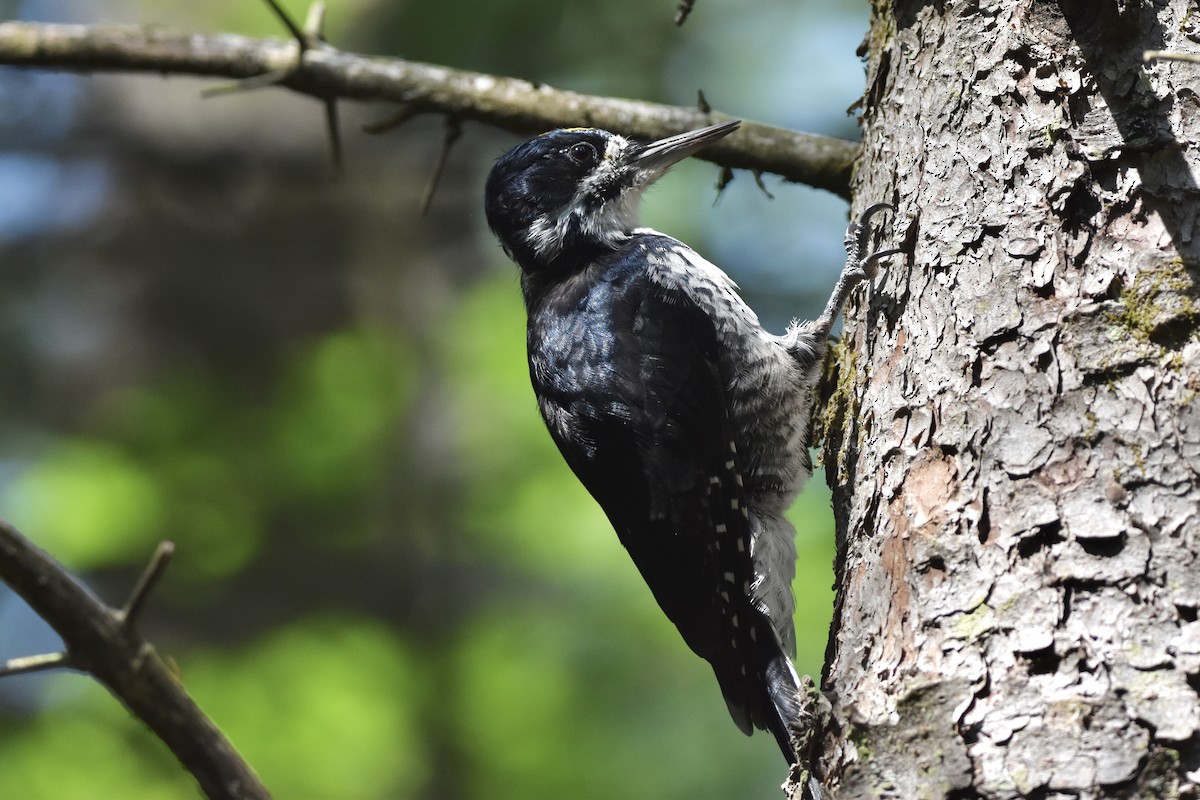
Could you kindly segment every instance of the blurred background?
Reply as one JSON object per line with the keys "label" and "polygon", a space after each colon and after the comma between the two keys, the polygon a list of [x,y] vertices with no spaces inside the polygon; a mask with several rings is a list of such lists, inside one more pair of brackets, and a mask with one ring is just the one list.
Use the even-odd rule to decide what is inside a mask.
{"label": "blurred background", "polygon": [[[709,666],[689,652],[652,599],[604,518],[561,461],[538,417],[526,371],[518,274],[491,239],[480,211],[483,176],[516,137],[467,123],[426,217],[418,209],[442,140],[442,121],[422,117],[379,137],[360,128],[395,111],[386,105],[342,103],[347,175],[334,183],[319,104],[275,89],[201,100],[209,81],[153,76],[74,76],[0,68],[0,514],[85,579],[108,602],[119,605],[160,539],[174,540],[178,552],[144,618],[143,632],[177,664],[185,684],[280,798],[396,798],[775,798],[786,771],[771,736],[742,737],[730,720]],[[701,1],[682,30],[672,24],[675,0],[587,2],[532,0],[330,0],[326,34],[339,47],[533,79],[581,91],[691,105],[699,88],[718,111],[801,130],[857,138],[847,110],[863,89],[856,48],[866,27],[866,2]],[[715,166],[691,160],[649,192],[642,220],[690,243],[733,276],[771,330],[818,313],[840,266],[846,204],[829,194],[764,178],[770,197],[744,172],[718,199]],[[195,798],[189,775],[102,688],[78,674],[50,674],[0,680],[0,798]],[[152,23],[205,31],[283,36],[259,1],[0,0],[0,18],[49,21]],[[798,670],[819,674],[831,611],[833,533],[828,491],[819,472],[793,510],[798,532]],[[0,586],[0,659],[58,649],[57,637],[12,594]],[[303,2],[285,2],[303,20]]]}

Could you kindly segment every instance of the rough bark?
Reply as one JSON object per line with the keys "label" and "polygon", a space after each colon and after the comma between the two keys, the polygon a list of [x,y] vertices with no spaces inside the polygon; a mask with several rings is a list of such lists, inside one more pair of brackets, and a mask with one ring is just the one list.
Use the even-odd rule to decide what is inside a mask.
{"label": "rough bark", "polygon": [[1200,21],[1194,1],[996,0],[923,2],[878,3],[870,36],[864,158],[856,170],[858,204],[890,199],[901,210],[915,257],[886,271],[850,310],[827,422],[827,461],[839,517],[839,597],[824,684],[834,714],[823,741],[818,771],[831,797],[1082,798],[1195,796],[1200,753],[1200,621],[1200,481],[1200,306],[1197,301],[1200,200],[1200,69],[1177,62],[1142,63],[1143,49],[1196,51]]}

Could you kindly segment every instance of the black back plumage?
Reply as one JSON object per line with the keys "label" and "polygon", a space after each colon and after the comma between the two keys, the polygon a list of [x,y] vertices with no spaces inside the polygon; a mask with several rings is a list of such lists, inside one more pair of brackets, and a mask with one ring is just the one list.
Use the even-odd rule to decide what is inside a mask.
{"label": "black back plumage", "polygon": [[744,464],[727,394],[732,381],[723,342],[710,315],[687,290],[655,279],[649,264],[685,275],[693,269],[680,242],[644,229],[634,229],[623,192],[637,191],[664,170],[662,154],[654,151],[651,177],[637,174],[639,146],[599,130],[557,130],[517,147],[498,162],[488,177],[486,209],[490,226],[522,270],[522,286],[528,314],[527,343],[531,379],[545,422],[564,459],[605,512],[660,606],[691,648],[712,665],[733,719],[748,734],[755,727],[772,730],[789,760],[794,760],[786,726],[795,713],[795,675],[770,622],[754,603],[751,586],[755,580]]}
{"label": "black back plumage", "polygon": [[531,379],[550,432],[568,464],[604,510],[658,602],[693,651],[711,663],[736,722],[748,733],[750,726],[768,727],[758,650],[771,650],[774,640],[769,624],[748,600],[753,579],[746,500],[717,350],[719,345],[711,319],[681,292],[667,290],[648,279],[644,268],[645,250],[654,246],[653,236],[642,236],[564,280],[529,294],[528,344]]}

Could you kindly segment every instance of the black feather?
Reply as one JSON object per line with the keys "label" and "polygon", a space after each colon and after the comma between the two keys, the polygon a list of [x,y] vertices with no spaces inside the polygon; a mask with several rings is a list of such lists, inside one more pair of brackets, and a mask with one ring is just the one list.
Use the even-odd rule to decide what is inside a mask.
{"label": "black feather", "polygon": [[529,360],[532,382],[551,435],[574,472],[604,510],[660,606],[694,652],[710,661],[734,719],[744,731],[777,727],[767,688],[767,668],[782,652],[770,624],[749,599],[753,579],[747,499],[726,395],[729,377],[720,373],[719,342],[711,319],[684,292],[657,285],[647,276],[643,251],[633,241],[565,279],[527,291]]}

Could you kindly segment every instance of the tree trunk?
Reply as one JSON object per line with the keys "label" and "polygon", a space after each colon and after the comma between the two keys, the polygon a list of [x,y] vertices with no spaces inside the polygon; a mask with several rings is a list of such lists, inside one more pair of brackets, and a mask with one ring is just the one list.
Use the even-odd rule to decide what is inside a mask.
{"label": "tree trunk", "polygon": [[1145,48],[1197,52],[1200,15],[1193,0],[951,0],[928,2],[875,2],[864,113],[865,153],[857,171],[856,206],[887,199],[898,207],[896,236],[906,236],[914,256],[890,266],[850,308],[826,422],[828,464],[839,522],[838,601],[823,685],[834,712],[821,740],[817,772],[832,798],[1082,798],[1195,796],[1200,765],[1200,562],[1200,343],[1197,292],[1200,204],[1200,66],[1170,61],[1143,64]]}

